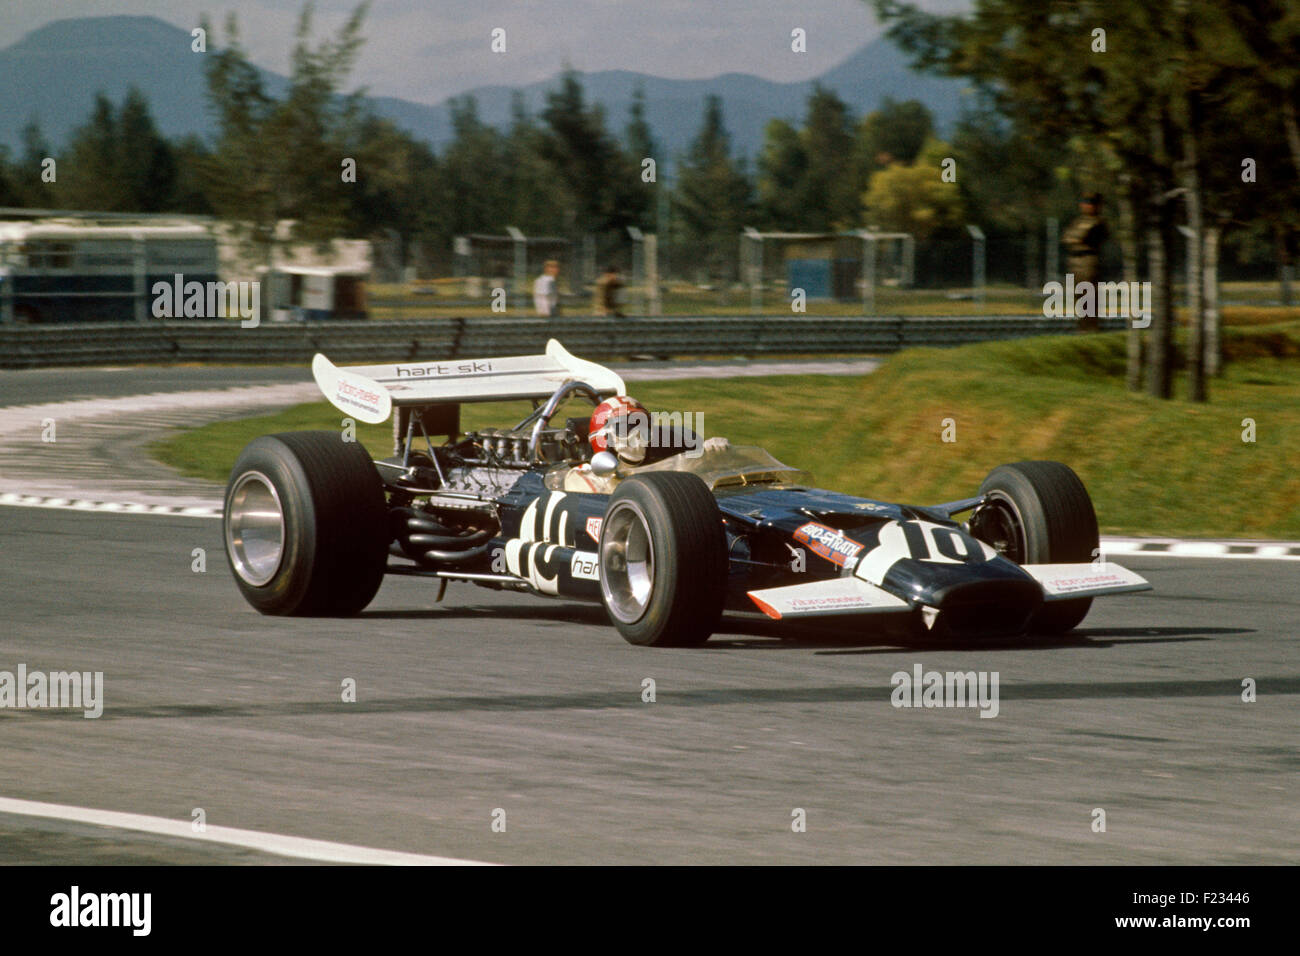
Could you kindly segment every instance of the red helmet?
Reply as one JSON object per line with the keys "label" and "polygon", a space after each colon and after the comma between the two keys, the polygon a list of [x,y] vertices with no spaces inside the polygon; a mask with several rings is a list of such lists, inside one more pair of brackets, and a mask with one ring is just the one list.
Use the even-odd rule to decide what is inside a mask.
{"label": "red helmet", "polygon": [[594,409],[589,426],[589,439],[593,452],[610,451],[625,461],[634,464],[639,463],[645,456],[646,442],[650,420],[649,412],[639,402],[627,396],[617,396],[601,403]]}

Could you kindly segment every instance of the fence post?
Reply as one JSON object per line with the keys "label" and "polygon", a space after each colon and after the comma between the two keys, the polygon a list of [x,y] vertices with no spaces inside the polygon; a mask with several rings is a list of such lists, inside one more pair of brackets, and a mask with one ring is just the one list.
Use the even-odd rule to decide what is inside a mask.
{"label": "fence post", "polygon": [[13,275],[6,271],[0,271],[0,325],[12,325],[14,320],[13,313]]}
{"label": "fence post", "polygon": [[1046,254],[1044,284],[1055,281],[1059,281],[1060,277],[1059,260],[1059,222],[1054,216],[1046,219]]}
{"label": "fence post", "polygon": [[[745,227],[741,239],[741,257],[742,267],[747,260],[751,292],[751,313],[756,316],[762,314],[763,252],[763,237],[752,227]],[[745,254],[746,248],[750,250],[749,255]]]}
{"label": "fence post", "polygon": [[632,241],[631,286],[635,287],[640,285],[642,293],[642,315],[646,314],[648,310],[648,295],[643,284],[643,250],[644,234],[637,226],[628,226],[627,231]]}
{"label": "fence post", "polygon": [[147,253],[144,238],[138,234],[133,234],[133,282],[135,318],[137,322],[144,322],[148,320],[150,312],[147,306]]}
{"label": "fence post", "polygon": [[651,233],[646,235],[644,239],[644,256],[646,291],[646,314],[650,316],[658,316],[660,312],[660,287],[658,257],[658,234]]}
{"label": "fence post", "polygon": [[527,256],[526,237],[519,229],[513,226],[507,226],[506,230],[513,241],[514,260],[513,267],[517,299],[526,309],[528,296]]}
{"label": "fence post", "polygon": [[876,266],[877,248],[874,234],[864,230],[859,233],[863,240],[863,305],[864,315],[874,315],[876,273]]}
{"label": "fence post", "polygon": [[982,308],[985,302],[986,270],[986,246],[985,235],[979,225],[967,224],[966,228],[973,241],[973,290],[976,302]]}

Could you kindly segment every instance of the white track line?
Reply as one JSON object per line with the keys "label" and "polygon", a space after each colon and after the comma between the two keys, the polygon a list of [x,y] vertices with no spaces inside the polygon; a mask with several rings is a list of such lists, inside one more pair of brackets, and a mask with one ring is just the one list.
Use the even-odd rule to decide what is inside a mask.
{"label": "white track line", "polygon": [[208,825],[203,833],[195,833],[190,822],[159,817],[0,797],[0,813],[53,819],[151,833],[171,837],[247,848],[279,856],[333,863],[366,865],[485,866],[492,864],[476,861],[379,849],[278,834]]}
{"label": "white track line", "polygon": [[1256,540],[1222,540],[1216,541],[1163,538],[1156,539],[1108,538],[1102,537],[1101,549],[1107,556],[1120,555],[1148,557],[1278,560],[1287,561],[1300,561],[1300,542]]}
{"label": "white track line", "polygon": [[174,517],[220,519],[222,504],[218,502],[203,506],[154,504],[114,501],[100,501],[89,499],[27,495],[10,492],[0,492],[0,506],[103,512],[108,513],[165,516]]}

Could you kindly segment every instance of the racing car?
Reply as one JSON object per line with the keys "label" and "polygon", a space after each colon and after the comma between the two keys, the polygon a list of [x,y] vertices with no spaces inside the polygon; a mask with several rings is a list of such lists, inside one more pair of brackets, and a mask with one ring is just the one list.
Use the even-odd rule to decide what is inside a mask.
{"label": "racing car", "polygon": [[[995,467],[973,496],[924,506],[879,501],[817,488],[807,473],[782,463],[763,449],[700,436],[678,422],[647,437],[647,417],[614,370],[574,357],[553,338],[540,355],[340,367],[318,353],[311,368],[323,395],[346,416],[374,425],[394,418],[394,454],[378,461],[343,431],[290,432],[257,437],[244,448],[232,470],[222,509],[225,551],[239,589],[254,609],[271,615],[352,615],[367,607],[387,574],[432,578],[441,602],[449,581],[603,604],[613,626],[633,645],[692,646],[707,642],[725,611],[757,610],[778,621],[827,616],[851,629],[890,619],[921,635],[961,640],[1065,632],[1082,622],[1094,597],[1150,589],[1144,578],[1101,557],[1095,511],[1081,479],[1061,462],[1029,461]],[[532,409],[514,426],[461,431],[461,409],[469,403],[521,401]]]}

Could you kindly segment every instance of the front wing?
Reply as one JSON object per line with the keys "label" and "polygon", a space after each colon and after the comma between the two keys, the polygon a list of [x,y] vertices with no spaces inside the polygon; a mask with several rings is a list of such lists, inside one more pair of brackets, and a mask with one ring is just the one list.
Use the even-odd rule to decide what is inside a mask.
{"label": "front wing", "polygon": [[[914,610],[911,603],[859,577],[845,576],[813,582],[749,591],[749,596],[758,608],[773,619],[849,614],[906,613]],[[1042,588],[1044,602],[1150,590],[1151,586],[1144,578],[1132,571],[1110,562],[1101,563],[1020,565]]]}

